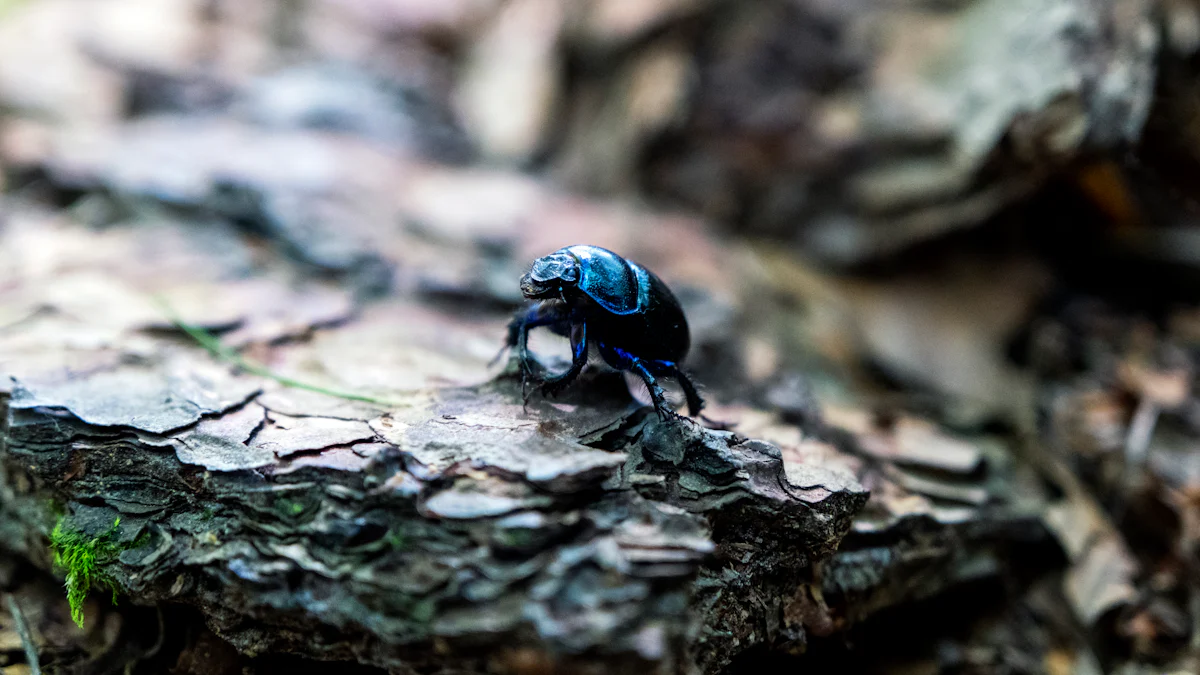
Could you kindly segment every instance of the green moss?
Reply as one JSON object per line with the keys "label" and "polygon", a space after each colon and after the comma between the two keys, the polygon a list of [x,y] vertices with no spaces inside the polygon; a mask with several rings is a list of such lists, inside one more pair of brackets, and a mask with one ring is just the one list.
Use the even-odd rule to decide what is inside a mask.
{"label": "green moss", "polygon": [[302,502],[284,498],[277,498],[274,503],[275,510],[282,515],[289,518],[296,518],[304,514],[308,508],[306,504]]}
{"label": "green moss", "polygon": [[116,559],[117,555],[130,545],[123,546],[114,542],[121,518],[116,519],[109,531],[99,536],[90,536],[64,528],[64,517],[60,517],[49,537],[54,556],[54,565],[66,572],[65,585],[72,618],[81,629],[84,625],[82,605],[92,587],[108,589],[112,594],[112,600],[115,605],[118,588],[116,582],[102,570],[101,566]]}
{"label": "green moss", "polygon": [[404,548],[406,543],[406,537],[402,532],[390,531],[386,537],[386,541],[393,550],[400,550]]}
{"label": "green moss", "polygon": [[46,498],[43,502],[43,508],[41,511],[42,522],[46,528],[51,528],[62,519],[66,512],[64,505],[60,502],[52,498]]}

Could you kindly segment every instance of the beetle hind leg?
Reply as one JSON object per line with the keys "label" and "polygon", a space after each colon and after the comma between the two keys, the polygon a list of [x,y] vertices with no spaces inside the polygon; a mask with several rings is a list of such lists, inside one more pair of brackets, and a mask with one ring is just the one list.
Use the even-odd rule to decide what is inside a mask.
{"label": "beetle hind leg", "polygon": [[683,390],[687,401],[690,416],[699,418],[710,428],[720,430],[730,430],[734,425],[729,422],[709,418],[701,412],[706,403],[700,394],[695,384],[685,372],[673,364],[670,364],[670,371]]}
{"label": "beetle hind leg", "polygon": [[[601,342],[600,347],[601,354],[610,365],[616,368],[633,372],[642,379],[652,400],[653,405],[661,420],[676,419],[692,421],[690,419],[679,414],[671,407],[666,397],[666,393],[657,378],[664,376],[675,376],[674,364],[666,362],[644,360],[620,348],[615,348]],[[684,392],[689,398],[689,411],[694,403],[700,399],[693,385],[690,393]]]}
{"label": "beetle hind leg", "polygon": [[689,376],[678,367],[672,364],[670,367],[670,373],[679,384],[685,396],[688,408],[689,415],[693,417],[699,416],[705,403],[696,386]]}
{"label": "beetle hind leg", "polygon": [[655,361],[649,363],[650,370],[659,377],[670,377],[676,380],[684,394],[688,409],[688,414],[692,417],[700,416],[700,412],[705,404],[695,384],[691,379],[675,362],[667,361]]}
{"label": "beetle hind leg", "polygon": [[665,392],[652,371],[642,360],[634,357],[631,360],[631,370],[640,376],[646,385],[654,406],[661,420],[673,419],[688,419],[678,414],[668,403]]}

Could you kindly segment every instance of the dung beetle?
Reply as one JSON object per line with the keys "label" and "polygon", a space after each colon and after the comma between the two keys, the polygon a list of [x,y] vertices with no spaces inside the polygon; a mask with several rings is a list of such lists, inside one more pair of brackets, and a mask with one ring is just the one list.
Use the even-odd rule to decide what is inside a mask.
{"label": "dung beetle", "polygon": [[591,245],[568,246],[534,261],[529,272],[519,280],[524,297],[540,302],[518,312],[508,326],[507,348],[516,348],[523,375],[522,383],[532,371],[528,343],[530,329],[543,326],[571,341],[572,362],[569,370],[542,380],[539,387],[544,395],[555,395],[569,385],[587,364],[590,350],[593,346],[606,363],[616,369],[635,373],[644,381],[660,418],[679,417],[669,406],[658,378],[673,377],[684,391],[690,416],[698,416],[704,404],[695,385],[679,367],[690,347],[688,322],[678,301],[667,285],[649,270],[609,250]]}

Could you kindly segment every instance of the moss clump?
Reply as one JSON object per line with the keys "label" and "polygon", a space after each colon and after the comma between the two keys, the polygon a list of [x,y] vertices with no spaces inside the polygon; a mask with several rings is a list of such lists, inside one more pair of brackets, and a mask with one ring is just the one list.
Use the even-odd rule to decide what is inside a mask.
{"label": "moss clump", "polygon": [[64,528],[64,518],[60,517],[50,535],[50,542],[54,555],[54,565],[66,572],[65,585],[72,618],[80,628],[84,627],[82,605],[92,587],[106,588],[111,591],[114,606],[118,589],[116,582],[99,567],[115,559],[126,547],[114,542],[121,518],[116,519],[109,531],[99,536],[90,536]]}
{"label": "moss clump", "polygon": [[403,532],[389,531],[385,539],[388,545],[394,550],[401,550],[405,547],[406,541],[406,537]]}
{"label": "moss clump", "polygon": [[304,503],[284,498],[279,498],[274,501],[274,509],[281,515],[288,518],[295,518],[304,514],[307,508]]}

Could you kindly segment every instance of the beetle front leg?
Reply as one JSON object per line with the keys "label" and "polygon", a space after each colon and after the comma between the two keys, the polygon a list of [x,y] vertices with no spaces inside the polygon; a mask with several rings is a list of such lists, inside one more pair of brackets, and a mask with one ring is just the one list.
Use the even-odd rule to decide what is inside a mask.
{"label": "beetle front leg", "polygon": [[588,354],[588,344],[586,323],[580,322],[572,325],[571,331],[572,363],[569,369],[561,375],[548,378],[542,382],[541,389],[544,395],[551,396],[556,395],[568,386],[571,382],[575,380],[582,371],[587,362]]}
{"label": "beetle front leg", "polygon": [[534,328],[542,326],[557,324],[566,320],[566,314],[558,304],[540,303],[515,316],[509,323],[506,344],[506,348],[515,348],[521,372],[522,392],[523,402],[527,402],[528,398],[527,382],[532,374],[532,361],[528,347],[528,339],[530,331]]}
{"label": "beetle front leg", "polygon": [[526,332],[537,324],[539,306],[533,306],[515,315],[508,323],[505,343],[489,363],[489,367],[495,365],[505,353],[505,352],[518,346],[522,339],[522,332]]}
{"label": "beetle front leg", "polygon": [[506,342],[506,348],[515,348],[518,356],[524,367],[529,358],[528,339],[530,331],[534,328],[563,322],[567,317],[559,306],[543,303],[529,308],[525,312],[514,317],[508,325],[508,334]]}

